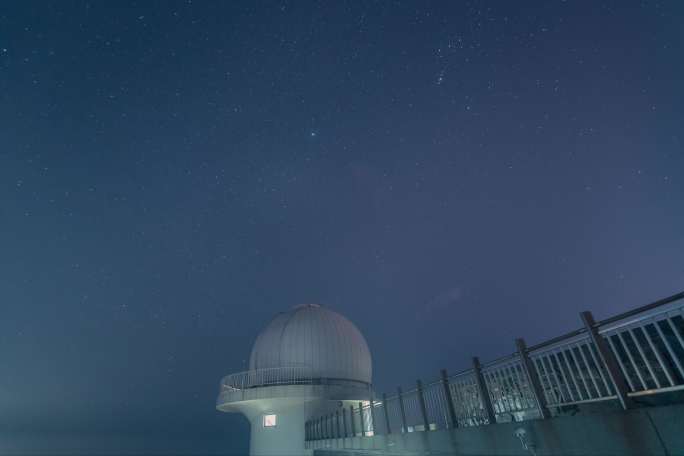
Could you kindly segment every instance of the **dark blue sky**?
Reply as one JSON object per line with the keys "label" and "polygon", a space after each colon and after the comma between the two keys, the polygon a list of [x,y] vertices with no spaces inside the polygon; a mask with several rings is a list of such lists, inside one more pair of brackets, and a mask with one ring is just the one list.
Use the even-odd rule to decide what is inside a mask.
{"label": "dark blue sky", "polygon": [[246,419],[214,412],[219,377],[243,369],[254,337],[275,313],[300,303],[320,302],[347,316],[365,333],[372,351],[378,392],[437,376],[439,368],[463,369],[475,353],[485,360],[513,350],[512,338],[523,335],[532,343],[579,326],[578,311],[592,309],[598,319],[682,290],[684,283],[684,38],[682,2],[607,2],[242,2],[98,1],[6,2],[0,6],[0,419],[0,451],[104,451],[245,452],[248,443]]}

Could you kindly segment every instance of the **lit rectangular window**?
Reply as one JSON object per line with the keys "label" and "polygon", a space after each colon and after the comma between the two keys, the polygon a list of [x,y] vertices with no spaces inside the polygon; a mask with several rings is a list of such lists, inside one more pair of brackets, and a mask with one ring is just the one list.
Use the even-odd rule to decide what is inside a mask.
{"label": "lit rectangular window", "polygon": [[269,414],[267,415],[263,415],[263,427],[275,427],[276,425],[277,419],[277,415],[273,414]]}

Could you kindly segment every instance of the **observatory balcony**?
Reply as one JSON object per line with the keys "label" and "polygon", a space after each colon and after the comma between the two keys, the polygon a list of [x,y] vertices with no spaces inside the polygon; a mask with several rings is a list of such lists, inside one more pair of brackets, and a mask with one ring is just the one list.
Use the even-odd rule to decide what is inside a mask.
{"label": "observatory balcony", "polygon": [[314,381],[312,369],[306,366],[292,366],[290,367],[281,367],[251,370],[232,374],[226,376],[221,380],[220,385],[221,392],[226,391],[236,391],[251,388],[267,386],[284,385],[313,384]]}
{"label": "observatory balcony", "polygon": [[313,369],[307,366],[291,366],[250,370],[225,376],[220,383],[220,389],[217,404],[220,408],[236,402],[277,397],[307,397],[315,395],[332,399],[346,397],[350,391],[356,391],[354,397],[365,398],[370,397],[371,385],[362,381],[339,378],[322,377],[314,373]]}

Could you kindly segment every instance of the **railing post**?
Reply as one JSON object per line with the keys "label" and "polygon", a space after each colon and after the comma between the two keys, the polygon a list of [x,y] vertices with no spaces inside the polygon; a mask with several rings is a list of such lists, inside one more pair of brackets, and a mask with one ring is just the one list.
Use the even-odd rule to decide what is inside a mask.
{"label": "railing post", "polygon": [[424,395],[423,386],[421,380],[417,380],[416,384],[417,386],[417,393],[419,401],[419,404],[423,420],[424,431],[429,431],[429,422]]}
{"label": "railing post", "polygon": [[347,423],[346,418],[346,408],[342,407],[342,419],[343,423],[344,435],[345,438],[348,437]]}
{"label": "railing post", "polygon": [[391,430],[390,423],[388,408],[387,398],[385,393],[383,393],[382,398],[383,405],[384,415],[386,426],[386,434],[391,434]]}
{"label": "railing post", "polygon": [[453,402],[447,373],[446,369],[441,369],[441,379],[444,390],[445,399],[447,403],[448,419],[448,424],[450,428],[454,428],[458,427],[458,423]]}
{"label": "railing post", "polygon": [[610,377],[616,391],[617,396],[623,409],[627,410],[633,407],[633,401],[628,395],[629,390],[624,376],[617,363],[615,355],[609,347],[605,340],[599,333],[598,328],[591,312],[584,310],[580,315],[586,329]]}
{"label": "railing post", "polygon": [[359,402],[359,412],[360,418],[361,436],[364,437],[365,435],[364,416],[363,410],[363,406],[362,402]]}
{"label": "railing post", "polygon": [[529,356],[526,344],[523,338],[518,338],[515,340],[522,367],[526,374],[530,389],[534,397],[535,403],[542,419],[546,419],[550,417],[549,411],[541,382],[539,378],[538,373]]}
{"label": "railing post", "polygon": [[496,420],[491,400],[481,368],[480,362],[478,357],[473,357],[473,368],[478,389],[484,410],[485,416],[488,420],[488,424],[495,424]]}
{"label": "railing post", "polygon": [[332,412],[329,416],[329,421],[328,419],[329,425],[329,438],[332,439],[335,437],[334,434],[334,428],[333,415]]}
{"label": "railing post", "polygon": [[324,426],[323,424],[324,434],[324,438],[326,439],[330,438],[329,437],[328,416],[326,415],[323,416],[323,420]]}
{"label": "railing post", "polygon": [[340,426],[340,421],[339,410],[337,410],[335,411],[336,421],[336,438],[340,438],[341,437]]}
{"label": "railing post", "polygon": [[375,413],[375,407],[373,394],[371,394],[370,399],[370,411],[369,416],[370,418],[369,429],[375,436],[375,422],[376,424],[375,418],[376,420]]}
{"label": "railing post", "polygon": [[350,407],[350,420],[351,436],[354,437],[356,436],[355,425],[354,415],[354,411],[353,404],[351,404]]}
{"label": "railing post", "polygon": [[401,387],[397,388],[398,395],[398,399],[400,407],[400,410],[402,422],[402,433],[404,433],[408,432],[407,425],[406,415],[405,410],[403,399],[403,393]]}

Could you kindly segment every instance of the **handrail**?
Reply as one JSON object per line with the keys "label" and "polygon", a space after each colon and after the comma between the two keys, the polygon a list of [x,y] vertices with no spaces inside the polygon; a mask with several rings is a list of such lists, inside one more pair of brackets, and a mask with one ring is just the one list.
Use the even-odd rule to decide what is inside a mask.
{"label": "handrail", "polygon": [[517,353],[511,353],[506,355],[505,355],[495,359],[482,364],[482,369],[486,369],[490,367],[498,365],[498,364],[506,362],[516,358],[517,357]]}
{"label": "handrail", "polygon": [[281,367],[259,369],[251,370],[230,374],[222,378],[220,382],[220,392],[235,392],[253,388],[269,386],[300,385],[347,385],[362,386],[367,389],[370,385],[364,381],[352,379],[332,377],[323,377],[313,371],[312,367],[306,366],[287,366]]}
{"label": "handrail", "polygon": [[581,329],[574,330],[564,334],[528,347],[528,351],[533,351],[550,346],[562,341],[573,338],[586,332],[586,328],[579,328]]}
{"label": "handrail", "polygon": [[684,298],[684,291],[668,297],[667,297],[646,305],[640,307],[597,322],[597,327],[599,327],[639,314],[676,301]]}
{"label": "handrail", "polygon": [[232,374],[223,377],[220,383],[221,390],[239,390],[251,388],[259,386],[293,384],[308,384],[313,382],[312,368],[306,366],[289,366],[282,367],[259,369],[245,371]]}
{"label": "handrail", "polygon": [[[600,328],[604,326],[657,308],[684,298],[684,291],[668,297],[667,297],[645,305],[599,321],[596,323],[596,327]],[[580,328],[564,334],[528,347],[528,351],[532,352],[537,350],[577,336],[586,333],[586,328]]]}

